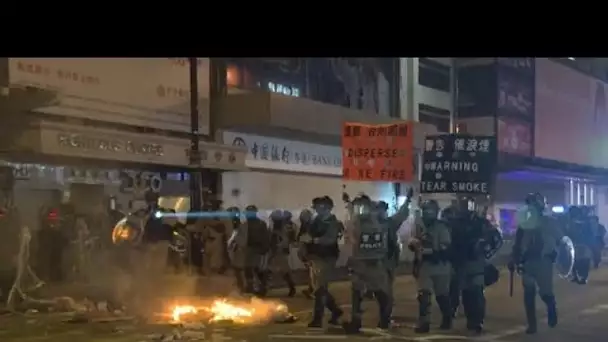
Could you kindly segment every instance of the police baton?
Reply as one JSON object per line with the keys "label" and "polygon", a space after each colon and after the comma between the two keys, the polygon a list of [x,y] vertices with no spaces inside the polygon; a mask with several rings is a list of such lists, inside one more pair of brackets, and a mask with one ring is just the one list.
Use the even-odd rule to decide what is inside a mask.
{"label": "police baton", "polygon": [[509,270],[510,274],[509,279],[509,296],[512,297],[513,297],[514,285],[514,270],[510,268]]}

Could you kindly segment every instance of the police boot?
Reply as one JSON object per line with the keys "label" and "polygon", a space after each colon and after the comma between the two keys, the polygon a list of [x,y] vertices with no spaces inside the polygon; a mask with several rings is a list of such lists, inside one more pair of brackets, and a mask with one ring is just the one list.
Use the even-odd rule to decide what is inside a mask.
{"label": "police boot", "polygon": [[468,290],[470,298],[470,309],[467,318],[467,327],[468,329],[477,333],[481,333],[483,329],[483,324],[485,316],[485,297],[483,291],[483,287],[479,286],[475,286]]}
{"label": "police boot", "polygon": [[452,279],[450,283],[450,296],[449,294],[450,301],[450,305],[452,312],[452,318],[456,318],[458,312],[458,308],[460,304],[460,295],[461,295],[457,280]]}
{"label": "police boot", "polygon": [[374,294],[376,299],[378,303],[379,311],[379,321],[376,327],[380,329],[386,330],[390,328],[390,323],[392,311],[392,302],[389,296],[386,292],[382,291],[376,291]]}
{"label": "police boot", "polygon": [[267,287],[268,283],[269,275],[268,273],[260,270],[256,270],[256,275],[258,279],[259,283],[259,287],[257,292],[255,293],[260,297],[265,297],[267,293]]}
{"label": "police boot", "polygon": [[253,294],[254,292],[253,270],[249,268],[244,269],[244,281],[245,285],[244,288],[244,292],[248,294]]}
{"label": "police boot", "polygon": [[328,322],[328,324],[333,325],[339,325],[339,320],[343,315],[343,311],[337,304],[335,300],[335,299],[331,293],[327,292],[325,300],[325,305],[327,309],[331,312],[331,316]]}
{"label": "police boot", "polygon": [[325,308],[326,292],[325,288],[318,288],[314,293],[313,315],[312,320],[308,325],[309,328],[322,328],[322,322]]}
{"label": "police boot", "polygon": [[436,301],[438,305],[442,315],[442,321],[440,327],[440,329],[444,330],[448,330],[452,328],[452,317],[453,313],[451,308],[449,296],[436,296]]}
{"label": "police boot", "polygon": [[582,259],[579,269],[579,284],[583,285],[587,284],[590,270],[590,260],[586,259],[584,259],[583,261]]}
{"label": "police boot", "polygon": [[536,288],[529,286],[531,287],[524,287],[524,304],[527,321],[528,326],[526,330],[526,334],[535,334],[537,331],[536,306]]}
{"label": "police boot", "polygon": [[354,289],[351,293],[351,320],[348,322],[343,322],[342,326],[346,334],[356,334],[360,333],[361,325],[362,327],[361,320],[361,303],[363,299],[361,292]]}
{"label": "police boot", "polygon": [[547,322],[548,326],[552,328],[556,326],[558,322],[558,317],[555,297],[552,295],[546,295],[541,297],[541,298],[546,305],[547,309]]}
{"label": "police boot", "polygon": [[429,321],[430,317],[431,293],[428,291],[422,290],[418,292],[419,312],[418,322],[415,328],[415,333],[428,333],[430,330],[430,325]]}
{"label": "police boot", "polygon": [[234,269],[234,275],[237,287],[240,293],[245,293],[247,289],[245,278],[242,270],[240,269]]}
{"label": "police boot", "polygon": [[292,297],[295,296],[296,292],[295,284],[292,278],[290,273],[286,273],[283,277],[289,288],[288,297]]}

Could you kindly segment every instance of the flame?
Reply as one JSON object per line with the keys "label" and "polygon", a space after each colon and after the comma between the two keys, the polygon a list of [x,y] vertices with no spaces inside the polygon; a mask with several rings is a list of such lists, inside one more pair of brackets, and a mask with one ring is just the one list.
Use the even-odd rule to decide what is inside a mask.
{"label": "flame", "polygon": [[245,323],[249,319],[253,318],[256,311],[254,308],[249,309],[242,307],[229,303],[225,300],[215,300],[209,310],[212,315],[211,322],[216,321],[230,320],[234,322],[241,323]]}
{"label": "flame", "polygon": [[189,305],[180,305],[173,308],[171,315],[174,322],[180,322],[182,318],[182,316],[187,315],[192,315],[198,313],[198,309],[196,307]]}
{"label": "flame", "polygon": [[229,321],[239,324],[251,324],[267,322],[281,316],[289,314],[287,306],[283,303],[261,300],[253,297],[250,301],[219,299],[214,300],[206,305],[198,307],[191,305],[177,305],[173,307],[170,314],[172,321],[177,323],[185,320],[186,318],[193,319],[197,316],[208,322]]}

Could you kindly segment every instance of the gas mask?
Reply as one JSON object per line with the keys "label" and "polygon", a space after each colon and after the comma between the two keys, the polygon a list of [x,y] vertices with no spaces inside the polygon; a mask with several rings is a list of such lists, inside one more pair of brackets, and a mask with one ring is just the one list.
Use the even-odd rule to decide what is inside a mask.
{"label": "gas mask", "polygon": [[438,204],[437,202],[433,200],[429,200],[422,204],[421,208],[422,212],[421,217],[422,215],[422,220],[425,224],[426,225],[431,224],[437,220],[438,220],[439,208]]}

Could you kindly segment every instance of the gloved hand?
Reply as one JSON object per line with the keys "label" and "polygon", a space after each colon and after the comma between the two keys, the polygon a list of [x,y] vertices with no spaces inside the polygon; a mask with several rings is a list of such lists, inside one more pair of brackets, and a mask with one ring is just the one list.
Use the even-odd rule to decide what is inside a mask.
{"label": "gloved hand", "polygon": [[509,261],[507,266],[509,271],[511,272],[515,272],[516,266],[514,261],[512,260]]}
{"label": "gloved hand", "polygon": [[518,263],[514,260],[510,260],[512,261],[509,261],[508,265],[507,265],[510,272],[516,272],[519,274],[521,274],[523,270],[523,265],[520,263]]}
{"label": "gloved hand", "polygon": [[421,241],[416,238],[411,238],[409,242],[408,243],[408,249],[413,252],[416,252],[420,250],[421,246]]}
{"label": "gloved hand", "polygon": [[299,241],[303,243],[310,243],[314,240],[313,239],[309,234],[303,234],[300,238],[300,240]]}

